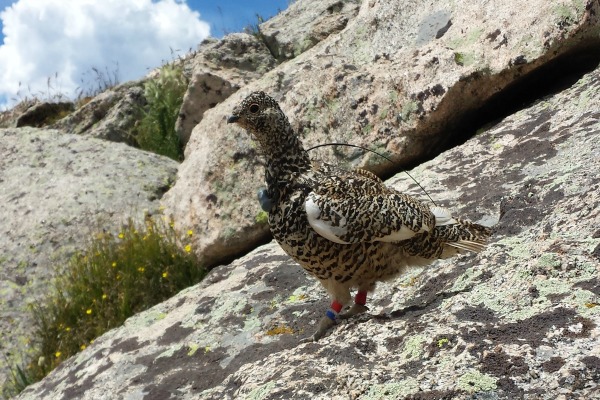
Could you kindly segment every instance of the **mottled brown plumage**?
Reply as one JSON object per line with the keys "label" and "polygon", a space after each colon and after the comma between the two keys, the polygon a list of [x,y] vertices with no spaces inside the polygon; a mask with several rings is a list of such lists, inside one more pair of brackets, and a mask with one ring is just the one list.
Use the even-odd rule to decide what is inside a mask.
{"label": "mottled brown plumage", "polygon": [[311,161],[301,142],[275,100],[260,91],[251,94],[235,108],[227,122],[234,122],[246,129],[259,144],[259,149],[266,161],[265,177],[270,206],[269,223],[273,235],[284,250],[306,270],[320,281],[332,297],[332,308],[322,320],[312,340],[318,340],[333,324],[342,307],[351,301],[350,290],[356,288],[358,292],[353,307],[339,317],[347,317],[365,311],[366,293],[374,290],[376,282],[392,279],[405,271],[407,267],[427,265],[439,258],[451,257],[462,250],[479,251],[483,249],[491,229],[472,223],[452,218],[446,210],[428,205],[386,186],[378,177],[365,170],[348,171],[327,164]]}

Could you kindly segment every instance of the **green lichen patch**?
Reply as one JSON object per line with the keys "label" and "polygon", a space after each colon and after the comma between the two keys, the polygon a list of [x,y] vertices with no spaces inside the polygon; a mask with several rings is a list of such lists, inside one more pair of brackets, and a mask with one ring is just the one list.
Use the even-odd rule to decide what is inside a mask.
{"label": "green lichen patch", "polygon": [[249,393],[247,394],[246,398],[249,400],[262,400],[267,398],[272,391],[276,386],[275,382],[269,382],[265,384],[258,387],[254,389]]}
{"label": "green lichen patch", "polygon": [[471,370],[463,375],[459,378],[457,384],[458,388],[468,392],[473,393],[488,391],[496,389],[497,387],[496,383],[497,379],[490,376],[482,373],[476,370]]}
{"label": "green lichen patch", "polygon": [[424,351],[425,346],[424,345],[427,341],[426,337],[419,335],[418,335],[407,338],[404,344],[404,347],[401,354],[403,358],[407,359],[407,360],[420,358]]}
{"label": "green lichen patch", "polygon": [[268,223],[268,217],[269,217],[268,213],[264,211],[260,211],[256,216],[255,218],[255,222],[259,224],[264,224]]}
{"label": "green lichen patch", "polygon": [[419,106],[417,102],[413,101],[409,101],[404,104],[402,108],[399,116],[402,121],[407,121],[409,120],[411,115],[419,109]]}
{"label": "green lichen patch", "polygon": [[399,398],[403,398],[418,391],[419,387],[417,380],[408,376],[405,380],[398,382],[393,382],[371,386],[366,394],[361,398],[365,400],[381,400]]}

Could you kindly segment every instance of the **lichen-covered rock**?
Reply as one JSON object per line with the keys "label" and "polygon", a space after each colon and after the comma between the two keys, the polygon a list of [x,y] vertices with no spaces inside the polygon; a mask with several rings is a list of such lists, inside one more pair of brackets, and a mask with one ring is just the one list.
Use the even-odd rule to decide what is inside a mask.
{"label": "lichen-covered rock", "polygon": [[210,39],[203,42],[193,59],[186,62],[186,68],[193,70],[188,88],[186,92],[176,124],[176,130],[183,144],[187,143],[193,129],[201,120],[205,111],[215,106],[247,83],[260,77],[275,66],[276,62],[263,42],[251,35],[243,33],[235,33],[226,36],[221,40]]}
{"label": "lichen-covered rock", "polygon": [[71,113],[74,108],[74,104],[71,102],[37,102],[16,118],[15,127],[22,127],[26,126],[35,127],[41,127],[49,125]]}
{"label": "lichen-covered rock", "polygon": [[[351,167],[360,166],[382,174],[390,174],[401,166],[431,158],[467,132],[479,128],[468,124],[481,119],[501,93],[512,91],[537,69],[548,65],[560,56],[576,64],[589,60],[600,61],[599,29],[600,5],[596,0],[588,3],[540,0],[521,2],[484,2],[472,0],[455,0],[443,3],[431,1],[386,1],[364,0],[358,13],[341,32],[332,34],[295,58],[283,63],[203,114],[202,121],[195,127],[185,150],[186,158],[178,174],[177,184],[165,195],[164,206],[180,227],[202,233],[194,237],[196,252],[207,264],[213,265],[249,250],[267,239],[267,227],[258,223],[260,210],[256,202],[256,191],[262,186],[263,170],[257,153],[248,136],[237,127],[226,124],[226,116],[250,91],[263,90],[275,97],[308,146],[331,142],[349,143],[368,147],[396,161],[395,165],[376,155],[354,148],[319,149],[311,153],[314,157]],[[513,95],[494,107],[505,107],[524,100]]]}
{"label": "lichen-covered rock", "polygon": [[[319,343],[299,344],[300,339],[310,335],[328,303],[324,291],[273,243],[259,248],[227,266],[215,268],[202,283],[149,310],[129,319],[126,324],[103,335],[84,351],[64,363],[41,382],[26,389],[19,399],[97,399],[109,396],[127,398],[230,399],[385,399],[389,398],[516,399],[598,398],[600,392],[600,181],[597,172],[600,168],[600,68],[564,91],[513,114],[461,145],[416,168],[411,173],[438,203],[482,223],[496,225],[489,248],[477,255],[440,262],[425,270],[416,269],[394,282],[381,284],[369,300],[369,313],[341,323]],[[387,183],[397,188],[424,197],[412,182],[400,173]]]}
{"label": "lichen-covered rock", "polygon": [[51,128],[58,129],[68,133],[79,134],[116,142],[135,143],[132,132],[136,122],[140,118],[143,107],[146,103],[142,81],[136,82],[130,82],[105,91],[93,98],[86,104],[68,116],[53,124]]}
{"label": "lichen-covered rock", "polygon": [[[11,354],[8,361],[18,363],[22,353],[29,345],[28,341],[32,330],[28,304],[46,294],[55,273],[60,271],[74,251],[83,249],[92,237],[103,229],[116,230],[130,217],[137,219],[142,218],[145,212],[156,213],[159,207],[158,200],[173,182],[178,164],[170,159],[134,149],[125,145],[57,131],[31,128],[0,129],[0,243],[0,348],[3,354]],[[0,356],[0,385],[4,380],[6,358]]]}
{"label": "lichen-covered rock", "polygon": [[294,58],[331,35],[339,32],[345,28],[349,21],[357,15],[360,7],[360,0],[347,0],[343,1],[337,0],[304,0],[294,2],[289,8],[265,22],[259,25],[259,33],[269,48],[274,57],[281,62]]}

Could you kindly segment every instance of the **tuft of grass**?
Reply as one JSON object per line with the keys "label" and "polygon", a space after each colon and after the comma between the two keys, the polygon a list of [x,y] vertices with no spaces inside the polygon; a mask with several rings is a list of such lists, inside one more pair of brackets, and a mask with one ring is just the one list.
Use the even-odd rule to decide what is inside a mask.
{"label": "tuft of grass", "polygon": [[181,240],[172,223],[156,222],[148,218],[143,226],[138,226],[131,220],[124,224],[117,235],[104,232],[97,235],[91,240],[86,250],[74,256],[70,261],[64,271],[60,271],[49,294],[31,306],[35,327],[31,342],[35,350],[26,367],[13,367],[10,381],[3,391],[5,397],[17,394],[30,384],[40,380],[67,358],[86,348],[93,340],[112,328],[120,326],[127,318],[167,299],[181,290],[199,282],[207,272],[200,266],[189,241],[194,232],[187,231],[186,240]]}
{"label": "tuft of grass", "polygon": [[[5,399],[9,399],[15,396],[25,389],[28,386],[35,382],[31,380],[31,376],[19,366],[15,366],[12,370],[9,371],[8,383],[2,389],[2,397]],[[8,365],[8,358],[5,354],[4,357]]]}
{"label": "tuft of grass", "polygon": [[109,70],[108,66],[105,66],[104,70],[93,66],[89,71],[85,72],[80,80],[81,84],[76,90],[76,96],[74,101],[77,109],[81,108],[92,100],[96,96],[119,85],[120,81],[119,64],[115,63],[114,69]]}
{"label": "tuft of grass", "polygon": [[264,18],[259,14],[255,14],[256,18],[256,22],[248,24],[245,28],[244,26],[243,32],[248,34],[254,36],[258,39],[264,42],[264,35],[260,29],[260,25],[265,22],[265,18]]}
{"label": "tuft of grass", "polygon": [[185,76],[181,67],[170,64],[166,64],[160,70],[158,78],[148,81],[145,85],[144,89],[147,106],[143,111],[143,115],[137,127],[136,140],[140,148],[180,161],[183,157],[183,147],[175,128],[176,123],[188,84],[188,80]]}

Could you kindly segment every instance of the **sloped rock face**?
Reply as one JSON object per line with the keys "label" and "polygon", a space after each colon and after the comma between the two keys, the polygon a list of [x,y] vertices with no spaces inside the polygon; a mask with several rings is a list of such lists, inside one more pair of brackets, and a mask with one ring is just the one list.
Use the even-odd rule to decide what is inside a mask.
{"label": "sloped rock face", "polygon": [[[194,237],[194,248],[207,265],[215,265],[251,249],[268,238],[268,231],[256,202],[256,191],[262,186],[263,169],[254,145],[242,130],[226,124],[226,118],[236,104],[253,90],[263,90],[275,97],[308,146],[330,142],[348,143],[365,146],[396,160],[396,166],[375,155],[358,149],[341,148],[313,151],[314,157],[352,167],[360,166],[382,174],[390,174],[400,166],[413,164],[432,157],[471,129],[472,134],[478,127],[474,123],[490,113],[489,120],[500,118],[494,111],[479,112],[490,101],[520,85],[532,73],[562,56],[575,60],[600,54],[599,28],[600,4],[596,1],[574,2],[538,0],[501,4],[468,0],[456,0],[442,4],[432,1],[369,1],[362,1],[357,15],[349,20],[344,29],[329,36],[292,60],[285,62],[203,114],[202,120],[194,129],[185,151],[186,158],[178,174],[177,184],[166,195],[163,203],[180,228],[202,233]],[[301,26],[290,13],[282,15],[277,23],[295,33]],[[497,109],[524,101],[518,95],[498,102]]]}
{"label": "sloped rock face", "polygon": [[62,118],[61,114],[67,114],[73,111],[74,104],[70,102],[41,102],[28,109],[16,119],[15,127],[31,126],[32,127],[41,127],[50,124],[56,120]]}
{"label": "sloped rock face", "polygon": [[263,42],[251,35],[243,33],[237,33],[228,35],[220,41],[210,40],[203,42],[197,54],[189,64],[193,69],[191,80],[183,100],[179,116],[176,125],[176,129],[182,143],[187,143],[193,129],[201,120],[205,111],[215,106],[250,81],[258,79],[265,73],[275,67],[276,62]]}
{"label": "sloped rock face", "polygon": [[[231,264],[214,269],[202,283],[127,321],[124,327],[108,332],[77,356],[65,362],[44,380],[23,392],[19,399],[94,399],[112,397],[151,399],[175,397],[179,399],[381,399],[392,398],[515,399],[598,398],[600,391],[600,181],[596,172],[600,169],[600,68],[580,79],[573,87],[517,112],[461,145],[410,172],[440,205],[449,206],[456,214],[496,227],[490,246],[481,254],[440,262],[425,270],[416,270],[392,283],[381,284],[369,301],[370,313],[340,324],[319,343],[299,344],[300,339],[312,333],[327,304],[324,291],[272,243],[258,249]],[[388,181],[392,187],[423,197],[413,184],[400,174]]]}
{"label": "sloped rock face", "polygon": [[[134,149],[125,145],[57,131],[28,128],[0,129],[0,221],[0,344],[2,353],[18,357],[26,355],[15,352],[26,350],[31,330],[31,319],[26,305],[42,296],[47,291],[53,276],[60,271],[74,251],[84,248],[92,234],[105,230],[115,230],[130,217],[140,219],[145,212],[156,213],[159,207],[158,200],[173,182],[178,164],[170,159]],[[0,370],[3,375],[6,358],[0,357]],[[4,382],[4,376],[0,376],[0,382]]]}
{"label": "sloped rock face", "polygon": [[101,139],[117,142],[133,143],[132,132],[136,122],[140,117],[142,108],[146,103],[143,87],[143,81],[124,84],[108,90],[95,97],[91,101],[68,116],[53,124],[51,128],[58,129],[71,134],[82,134]]}
{"label": "sloped rock face", "polygon": [[328,37],[343,30],[351,19],[357,15],[360,5],[360,0],[341,1],[337,0],[305,0],[295,2],[287,9],[259,26],[260,33],[274,57],[281,62],[294,58]]}

